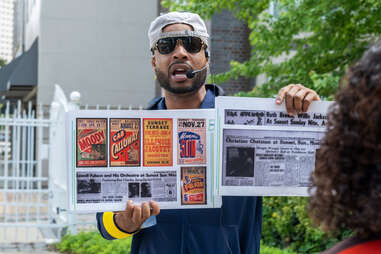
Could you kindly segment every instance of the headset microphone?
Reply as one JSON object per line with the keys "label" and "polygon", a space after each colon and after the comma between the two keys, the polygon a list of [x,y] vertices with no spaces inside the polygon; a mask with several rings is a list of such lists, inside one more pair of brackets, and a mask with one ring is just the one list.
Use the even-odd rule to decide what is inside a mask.
{"label": "headset microphone", "polygon": [[208,62],[202,69],[196,70],[191,69],[186,72],[186,77],[190,79],[194,78],[195,74],[202,71],[208,67]]}

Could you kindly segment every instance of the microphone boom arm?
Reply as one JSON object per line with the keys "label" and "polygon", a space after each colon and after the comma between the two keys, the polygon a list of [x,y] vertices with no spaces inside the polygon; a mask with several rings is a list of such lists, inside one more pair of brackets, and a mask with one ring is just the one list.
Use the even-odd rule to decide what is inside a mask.
{"label": "microphone boom arm", "polygon": [[202,71],[208,67],[209,63],[207,63],[204,67],[198,70],[195,70],[191,69],[186,72],[186,74],[187,78],[191,79],[194,78],[195,74]]}

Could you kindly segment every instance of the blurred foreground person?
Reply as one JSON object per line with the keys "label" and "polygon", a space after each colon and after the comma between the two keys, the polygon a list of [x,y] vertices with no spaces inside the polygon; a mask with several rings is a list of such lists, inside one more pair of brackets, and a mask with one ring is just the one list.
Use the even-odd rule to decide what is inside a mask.
{"label": "blurred foreground person", "polygon": [[381,253],[381,43],[379,42],[365,53],[362,59],[349,70],[336,97],[336,102],[330,109],[327,132],[317,156],[316,168],[312,176],[311,197],[309,203],[309,211],[313,220],[322,226],[324,230],[333,232],[342,228],[347,228],[353,230],[354,236],[339,243],[323,254],[331,254],[335,253],[344,254]]}

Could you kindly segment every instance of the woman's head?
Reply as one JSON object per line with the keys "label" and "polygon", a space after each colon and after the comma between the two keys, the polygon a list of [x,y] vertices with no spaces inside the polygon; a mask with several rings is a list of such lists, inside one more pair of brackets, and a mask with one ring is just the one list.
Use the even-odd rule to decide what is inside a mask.
{"label": "woman's head", "polygon": [[360,237],[366,237],[381,233],[381,43],[377,43],[365,53],[361,60],[349,70],[342,82],[340,90],[336,96],[336,101],[329,111],[327,133],[317,154],[316,167],[312,177],[312,186],[310,190],[311,196],[309,204],[310,214],[313,220],[328,230],[335,230],[343,227],[351,229]]}

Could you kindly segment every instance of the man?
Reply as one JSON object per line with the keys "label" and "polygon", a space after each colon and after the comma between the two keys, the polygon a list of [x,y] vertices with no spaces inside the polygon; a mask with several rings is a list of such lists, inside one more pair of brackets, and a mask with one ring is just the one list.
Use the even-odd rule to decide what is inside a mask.
{"label": "man", "polygon": [[[131,201],[127,202],[126,210],[118,213],[97,213],[98,228],[105,239],[123,238],[133,234],[131,253],[143,253],[147,254],[164,253],[168,254],[191,253],[259,253],[259,246],[261,234],[262,201],[261,197],[230,197],[224,196],[222,208],[218,209],[187,209],[165,210],[161,212],[156,202],[144,203],[140,206],[134,205]],[[164,97],[154,101],[148,109],[183,109],[214,108],[214,99],[223,93],[221,89],[213,85],[205,85],[209,55],[207,51],[208,47],[208,35],[205,24],[197,14],[172,12],[157,18],[152,22],[148,33],[152,55],[152,66],[159,82],[164,91]],[[276,103],[281,104],[285,96],[289,113],[306,111],[311,101],[319,99],[318,95],[313,91],[300,85],[290,85],[280,90]]]}

